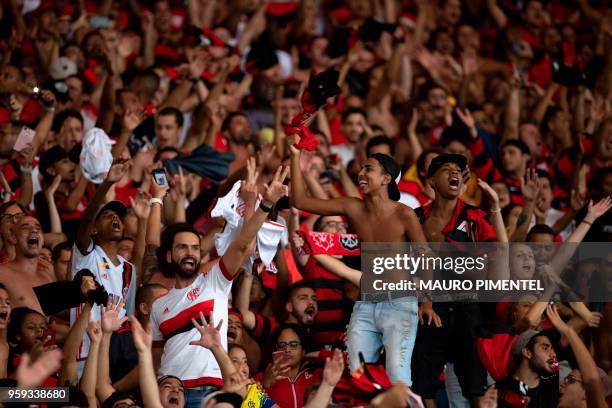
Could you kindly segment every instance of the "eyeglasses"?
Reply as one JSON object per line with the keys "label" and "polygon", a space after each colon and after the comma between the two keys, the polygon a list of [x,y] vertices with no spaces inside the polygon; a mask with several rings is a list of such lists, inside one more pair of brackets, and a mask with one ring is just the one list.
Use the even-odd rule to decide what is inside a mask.
{"label": "eyeglasses", "polygon": [[3,214],[0,218],[1,220],[5,220],[9,219],[12,223],[16,223],[20,221],[25,215],[24,213],[18,213],[16,214]]}
{"label": "eyeglasses", "polygon": [[569,384],[577,383],[582,384],[583,384],[583,381],[576,378],[570,374],[571,375],[567,375],[564,380],[564,383]]}
{"label": "eyeglasses", "polygon": [[297,349],[301,344],[301,342],[299,341],[292,341],[284,342],[286,341],[281,341],[277,343],[277,349],[288,349],[286,348]]}
{"label": "eyeglasses", "polygon": [[330,221],[324,224],[323,224],[322,228],[330,227],[333,228],[342,228],[346,229],[348,228],[348,224],[344,222],[336,221]]}

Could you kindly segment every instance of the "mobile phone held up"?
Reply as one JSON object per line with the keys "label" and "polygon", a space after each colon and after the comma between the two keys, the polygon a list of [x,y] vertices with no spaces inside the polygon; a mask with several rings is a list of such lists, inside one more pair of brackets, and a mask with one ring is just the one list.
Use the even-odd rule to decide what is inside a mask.
{"label": "mobile phone held up", "polygon": [[153,177],[156,183],[157,184],[161,186],[166,186],[168,185],[168,181],[166,173],[164,169],[154,169],[152,172]]}

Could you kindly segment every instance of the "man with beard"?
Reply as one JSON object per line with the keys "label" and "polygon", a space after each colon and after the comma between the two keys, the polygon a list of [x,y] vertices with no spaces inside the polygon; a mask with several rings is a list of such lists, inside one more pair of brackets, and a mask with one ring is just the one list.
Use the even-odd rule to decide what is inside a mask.
{"label": "man with beard", "polygon": [[[514,359],[516,368],[511,376],[497,383],[498,395],[498,408],[515,407],[514,403],[519,399],[529,398],[528,406],[541,408],[556,407],[559,399],[559,391],[558,364],[556,354],[551,340],[560,336],[554,331],[544,331],[526,330],[516,339],[511,350],[511,355]],[[547,314],[557,329],[572,337],[572,349],[583,351],[580,346],[581,341],[576,333],[560,319],[555,308],[548,305]],[[582,357],[584,352],[576,355]]]}
{"label": "man with beard", "polygon": [[[155,301],[152,308],[151,321],[153,340],[153,359],[160,375],[174,375],[182,380],[186,389],[185,395],[187,408],[199,407],[203,397],[223,385],[221,371],[212,353],[207,349],[190,345],[199,340],[200,334],[192,322],[202,314],[219,323],[223,347],[227,349],[228,299],[233,279],[252,251],[256,235],[277,201],[287,194],[288,187],[282,184],[289,170],[280,168],[276,172],[273,180],[268,187],[258,208],[244,225],[240,234],[223,255],[206,274],[200,274],[201,247],[199,234],[188,224],[178,224],[173,226],[169,247],[164,254],[166,262],[175,275],[175,286],[165,295]],[[162,205],[159,200],[155,200],[152,205]]]}
{"label": "man with beard", "polygon": [[[123,236],[124,225],[122,220],[128,210],[121,201],[111,201],[102,205],[107,194],[112,185],[120,180],[128,170],[128,164],[122,161],[117,161],[110,169],[104,181],[99,185],[92,200],[88,205],[81,220],[75,242],[72,261],[72,277],[82,269],[87,269],[92,272],[97,283],[105,288],[115,304],[119,304],[122,299],[126,308],[120,312],[121,316],[134,314],[136,287],[136,275],[134,266],[118,254],[118,245]],[[79,362],[87,358],[89,347],[89,337],[84,335],[82,344],[79,350]],[[91,312],[93,320],[100,319],[100,306],[94,305]],[[71,312],[71,325],[73,325],[80,312],[80,308],[73,308]]]}
{"label": "man with beard", "polygon": [[[288,294],[285,306],[286,317],[284,322],[297,324],[307,329],[312,327],[318,310],[315,290],[311,284],[303,280],[294,284],[288,288]],[[278,327],[278,322],[274,316],[266,316],[249,310],[249,304],[244,305],[239,300],[237,303],[243,316],[243,325],[248,329],[249,333],[258,344],[263,347],[267,340],[270,333]]]}
{"label": "man with beard", "polygon": [[41,226],[36,218],[28,216],[22,216],[11,228],[8,236],[10,244],[14,246],[16,255],[14,260],[0,267],[0,281],[4,283],[11,295],[11,306],[16,307],[27,307],[43,313],[38,300],[32,288],[55,281],[53,267],[49,262],[39,259],[43,244],[43,235]]}
{"label": "man with beard", "polygon": [[237,111],[228,114],[222,123],[221,128],[222,139],[217,141],[214,147],[218,150],[230,152],[235,154],[236,158],[230,165],[230,173],[244,166],[249,157],[254,154],[253,145],[252,129],[249,120],[244,113]]}

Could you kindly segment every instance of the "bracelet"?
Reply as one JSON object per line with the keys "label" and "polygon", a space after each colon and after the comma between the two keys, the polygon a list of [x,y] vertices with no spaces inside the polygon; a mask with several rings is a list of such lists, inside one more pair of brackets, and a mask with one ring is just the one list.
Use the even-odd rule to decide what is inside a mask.
{"label": "bracelet", "polygon": [[22,173],[26,173],[31,174],[32,172],[32,166],[20,166],[20,169]]}
{"label": "bracelet", "polygon": [[158,198],[154,197],[149,200],[149,205],[152,206],[152,205],[157,203],[158,204],[161,206],[163,206],[163,200],[160,198]]}
{"label": "bracelet", "polygon": [[499,213],[501,212],[501,208],[500,208],[496,210],[490,210],[490,213]]}
{"label": "bracelet", "polygon": [[583,219],[581,222],[586,224],[590,226],[594,225],[591,223],[593,222],[590,222],[586,220]]}
{"label": "bracelet", "polygon": [[269,207],[264,204],[262,200],[259,205],[259,208],[264,212],[268,213],[272,211],[272,207]]}

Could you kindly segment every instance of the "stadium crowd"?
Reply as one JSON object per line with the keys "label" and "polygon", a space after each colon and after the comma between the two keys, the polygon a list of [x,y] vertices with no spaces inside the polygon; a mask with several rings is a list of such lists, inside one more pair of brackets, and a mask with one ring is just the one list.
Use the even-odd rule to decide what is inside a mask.
{"label": "stadium crowd", "polygon": [[[612,13],[607,0],[207,0],[1,0],[0,5],[0,297],[0,387],[68,387],[69,401],[42,405],[121,408],[270,407],[608,407],[612,400],[612,298],[612,253],[600,259],[571,260],[560,245],[612,241]],[[489,273],[547,282],[546,292],[495,302],[437,300],[428,293],[361,291],[360,243],[415,243],[428,251],[427,243],[512,243]],[[577,273],[570,284],[560,277],[567,266]],[[575,298],[554,297],[565,289],[578,294]],[[596,299],[592,291],[603,288],[605,294]]]}

